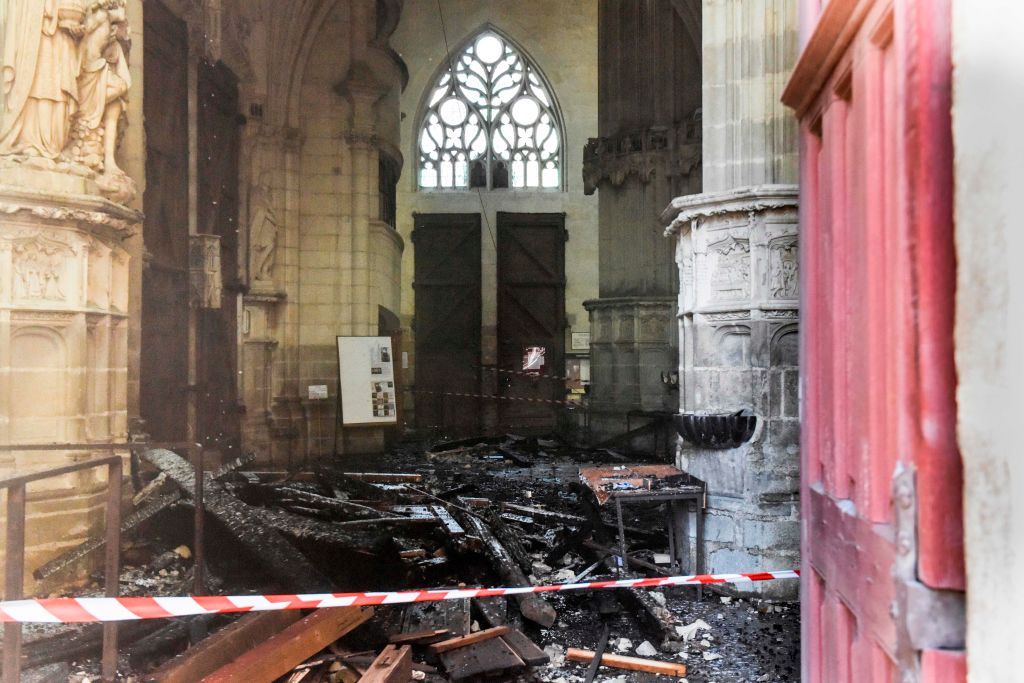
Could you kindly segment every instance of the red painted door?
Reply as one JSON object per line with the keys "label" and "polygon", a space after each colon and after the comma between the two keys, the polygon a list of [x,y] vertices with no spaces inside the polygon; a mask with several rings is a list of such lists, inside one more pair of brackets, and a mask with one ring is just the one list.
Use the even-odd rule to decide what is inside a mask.
{"label": "red painted door", "polygon": [[954,280],[950,106],[950,0],[829,0],[803,0],[801,56],[782,99],[796,110],[801,126],[802,334],[803,680],[830,682],[965,681],[963,646],[964,569],[961,500],[961,464],[955,441],[955,381],[952,339]]}

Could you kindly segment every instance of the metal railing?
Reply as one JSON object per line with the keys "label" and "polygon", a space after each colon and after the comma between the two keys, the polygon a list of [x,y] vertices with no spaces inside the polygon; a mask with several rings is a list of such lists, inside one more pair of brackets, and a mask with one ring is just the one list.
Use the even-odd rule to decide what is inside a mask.
{"label": "metal railing", "polygon": [[[105,526],[105,597],[117,597],[119,592],[121,535],[121,507],[123,496],[123,464],[121,456],[112,455],[0,480],[0,490],[7,490],[6,546],[4,600],[14,600],[24,598],[25,545],[27,485],[33,482],[104,466],[108,468]],[[204,559],[203,450],[200,443],[106,442],[108,443],[34,444],[0,445],[0,452],[25,451],[140,451],[158,448],[188,451],[195,471],[193,556],[194,562],[194,590],[197,595],[203,592]],[[22,623],[5,623],[4,627],[2,683],[16,683],[21,680]],[[109,682],[116,681],[118,661],[118,623],[104,623],[101,665],[102,680]]]}

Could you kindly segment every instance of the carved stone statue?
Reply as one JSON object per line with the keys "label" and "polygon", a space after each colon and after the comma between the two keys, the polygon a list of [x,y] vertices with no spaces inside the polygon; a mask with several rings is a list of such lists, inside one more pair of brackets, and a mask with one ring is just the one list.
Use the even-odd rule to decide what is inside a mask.
{"label": "carved stone statue", "polygon": [[129,37],[126,15],[126,0],[0,0],[4,5],[3,49],[0,53],[0,156],[12,157],[16,160],[94,178],[102,193],[122,203],[135,196],[134,182],[118,167],[115,159],[120,121],[125,109],[125,97],[131,85],[126,54]]}
{"label": "carved stone statue", "polygon": [[14,154],[56,160],[65,148],[68,138],[70,121],[78,106],[78,40],[85,33],[86,0],[6,0],[3,49],[0,64],[2,75],[3,109],[0,113],[0,155]]}
{"label": "carved stone statue", "polygon": [[79,46],[80,69],[77,81],[80,108],[74,118],[69,143],[64,157],[83,165],[98,173],[98,183],[104,191],[124,199],[134,196],[134,184],[117,165],[115,157],[121,116],[125,110],[125,97],[131,85],[131,81],[124,46],[127,42],[128,30],[125,12],[125,0],[96,0],[89,5],[85,20],[85,30]]}
{"label": "carved stone statue", "polygon": [[270,188],[263,179],[251,189],[250,198],[249,222],[251,251],[251,277],[254,282],[271,283],[273,278],[272,273],[276,257],[279,222],[271,202]]}

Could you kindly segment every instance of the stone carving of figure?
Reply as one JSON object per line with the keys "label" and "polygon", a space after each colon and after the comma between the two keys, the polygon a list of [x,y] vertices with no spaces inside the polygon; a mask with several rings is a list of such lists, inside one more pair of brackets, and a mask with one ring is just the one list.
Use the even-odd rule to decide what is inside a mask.
{"label": "stone carving of figure", "polygon": [[118,166],[115,159],[120,118],[125,109],[125,96],[132,83],[124,48],[128,34],[124,0],[92,0],[85,18],[85,30],[79,46],[80,69],[77,82],[80,109],[74,118],[66,157],[88,167],[100,175],[99,182],[101,189],[118,194],[135,195],[130,180]]}
{"label": "stone carving of figure", "polygon": [[249,226],[250,230],[252,280],[258,282],[271,282],[276,253],[279,223],[271,202],[270,189],[266,182],[262,181],[253,187],[250,194]]}
{"label": "stone carving of figure", "polygon": [[68,140],[70,120],[78,105],[78,41],[85,33],[86,0],[6,0],[6,14],[3,36],[4,42],[0,59],[3,99],[3,107],[0,113],[0,155],[16,154],[56,160],[64,149]]}

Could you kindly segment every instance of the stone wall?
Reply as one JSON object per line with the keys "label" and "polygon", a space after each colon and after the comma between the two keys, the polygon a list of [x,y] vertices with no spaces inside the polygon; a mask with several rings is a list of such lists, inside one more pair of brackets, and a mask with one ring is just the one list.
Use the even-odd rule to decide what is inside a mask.
{"label": "stone wall", "polygon": [[1019,255],[1024,253],[1024,235],[1019,228],[1020,182],[1024,182],[1024,134],[1014,115],[1024,103],[1024,90],[1006,87],[1005,96],[993,101],[991,93],[1018,78],[1024,66],[1024,45],[1014,30],[1024,21],[1024,4],[989,0],[953,0],[952,5],[953,70],[952,113],[953,122],[957,288],[955,307],[955,347],[957,376],[958,442],[963,462],[965,559],[967,576],[967,667],[971,681],[1006,680],[1018,666],[1015,634],[1024,609],[1024,592],[1000,585],[1002,577],[1018,575],[1024,566],[1020,540],[1024,535],[1024,460],[1020,456],[1019,410],[1024,379],[1024,357],[1017,351],[1024,342],[1024,271],[1018,267]]}
{"label": "stone wall", "polygon": [[600,136],[587,142],[583,170],[586,189],[599,195],[599,297],[585,303],[591,317],[593,358],[590,401],[592,438],[599,440],[625,432],[629,410],[674,411],[677,399],[660,378],[673,370],[679,344],[671,321],[677,285],[676,270],[659,234],[659,214],[674,196],[701,191],[700,54],[700,15],[696,2],[645,0],[637,2],[599,1]]}

